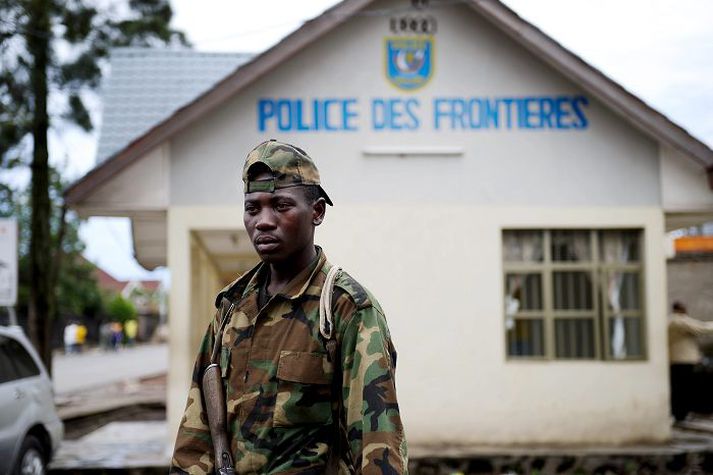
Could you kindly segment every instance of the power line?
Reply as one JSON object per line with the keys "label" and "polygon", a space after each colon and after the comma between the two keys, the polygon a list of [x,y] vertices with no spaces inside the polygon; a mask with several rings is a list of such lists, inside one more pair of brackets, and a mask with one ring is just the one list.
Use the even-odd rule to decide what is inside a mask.
{"label": "power line", "polygon": [[[429,2],[427,7],[406,6],[384,9],[365,10],[354,13],[346,13],[340,14],[331,11],[327,11],[322,15],[345,18],[346,17],[390,17],[401,14],[410,13],[426,13],[429,9],[445,7],[461,4],[465,4],[469,0],[442,0]],[[314,18],[307,19],[299,19],[266,26],[256,29],[244,31],[224,36],[205,39],[194,39],[195,43],[213,43],[263,33],[272,30],[296,24],[300,27]]]}

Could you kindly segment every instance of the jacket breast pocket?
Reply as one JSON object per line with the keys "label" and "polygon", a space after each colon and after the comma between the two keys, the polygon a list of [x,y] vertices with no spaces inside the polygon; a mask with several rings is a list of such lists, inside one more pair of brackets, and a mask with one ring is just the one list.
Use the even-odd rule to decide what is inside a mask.
{"label": "jacket breast pocket", "polygon": [[331,399],[333,370],[333,365],[328,359],[326,353],[314,353],[290,351],[281,351],[277,369],[277,392],[273,423],[273,427],[288,427],[309,424],[330,424],[332,419]]}

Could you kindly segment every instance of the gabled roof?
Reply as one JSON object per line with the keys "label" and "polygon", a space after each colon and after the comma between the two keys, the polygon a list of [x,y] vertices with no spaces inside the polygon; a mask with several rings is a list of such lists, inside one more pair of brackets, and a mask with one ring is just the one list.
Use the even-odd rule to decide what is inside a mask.
{"label": "gabled roof", "polygon": [[207,53],[185,49],[151,48],[118,48],[111,51],[110,62],[110,74],[102,88],[103,118],[97,153],[97,163],[101,162],[120,151],[155,125],[170,117],[177,109],[193,100],[255,55],[240,53]]}
{"label": "gabled roof", "polygon": [[96,266],[94,270],[94,275],[98,285],[100,289],[116,293],[120,293],[126,285],[127,281],[121,281],[115,278],[107,272],[100,267]]}
{"label": "gabled roof", "polygon": [[121,293],[126,291],[127,287],[143,289],[151,293],[156,291],[162,286],[162,281],[158,280],[142,280],[138,279],[130,280],[118,280],[106,271],[95,265],[94,272],[94,276],[100,289],[115,293]]}
{"label": "gabled roof", "polygon": [[[591,66],[497,0],[463,0],[466,4],[488,21],[614,111],[622,116],[640,130],[657,141],[668,145],[683,152],[697,162],[707,170],[711,188],[713,188],[713,150],[676,124]],[[318,17],[306,23],[274,46],[241,66],[210,89],[159,123],[76,182],[66,191],[66,199],[69,204],[77,203],[112,176],[202,117],[282,63],[293,55],[346,21],[352,16],[370,5],[375,0],[344,0]]]}

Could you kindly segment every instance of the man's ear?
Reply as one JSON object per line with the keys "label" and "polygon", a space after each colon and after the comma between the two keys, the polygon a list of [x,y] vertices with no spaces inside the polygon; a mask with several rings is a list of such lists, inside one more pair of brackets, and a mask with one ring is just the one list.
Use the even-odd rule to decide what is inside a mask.
{"label": "man's ear", "polygon": [[324,198],[320,197],[312,204],[312,223],[316,226],[320,225],[324,219],[326,212],[326,202]]}

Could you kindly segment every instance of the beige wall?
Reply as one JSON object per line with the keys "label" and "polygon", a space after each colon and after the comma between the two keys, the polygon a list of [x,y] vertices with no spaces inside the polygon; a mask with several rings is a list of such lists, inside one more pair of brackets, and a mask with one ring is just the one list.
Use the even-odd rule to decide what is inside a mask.
{"label": "beige wall", "polygon": [[215,309],[214,304],[216,294],[223,286],[217,267],[194,232],[195,230],[222,228],[220,219],[227,219],[214,209],[209,210],[191,209],[170,209],[168,215],[168,265],[171,270],[171,289],[169,299],[169,320],[170,336],[169,343],[170,361],[168,378],[167,401],[170,441],[171,446],[184,408],[189,388],[194,360],[204,333],[214,314]]}
{"label": "beige wall", "polygon": [[[666,340],[665,329],[666,287],[663,248],[663,217],[659,208],[569,208],[381,205],[377,206],[341,206],[331,209],[316,238],[332,261],[341,265],[377,295],[385,309],[399,355],[398,391],[408,438],[414,443],[467,442],[495,444],[539,443],[623,443],[647,440],[663,440],[669,436]],[[501,245],[501,229],[531,227],[617,228],[634,226],[645,230],[645,295],[648,360],[637,362],[518,362],[505,359]],[[188,276],[188,253],[170,244],[173,289],[171,294],[172,360],[168,418],[174,429],[182,411],[190,373],[191,355],[196,349],[180,331],[199,331],[187,312]],[[232,219],[240,227],[238,207],[172,208],[169,214],[170,241],[186,244],[190,229],[224,228]]]}

